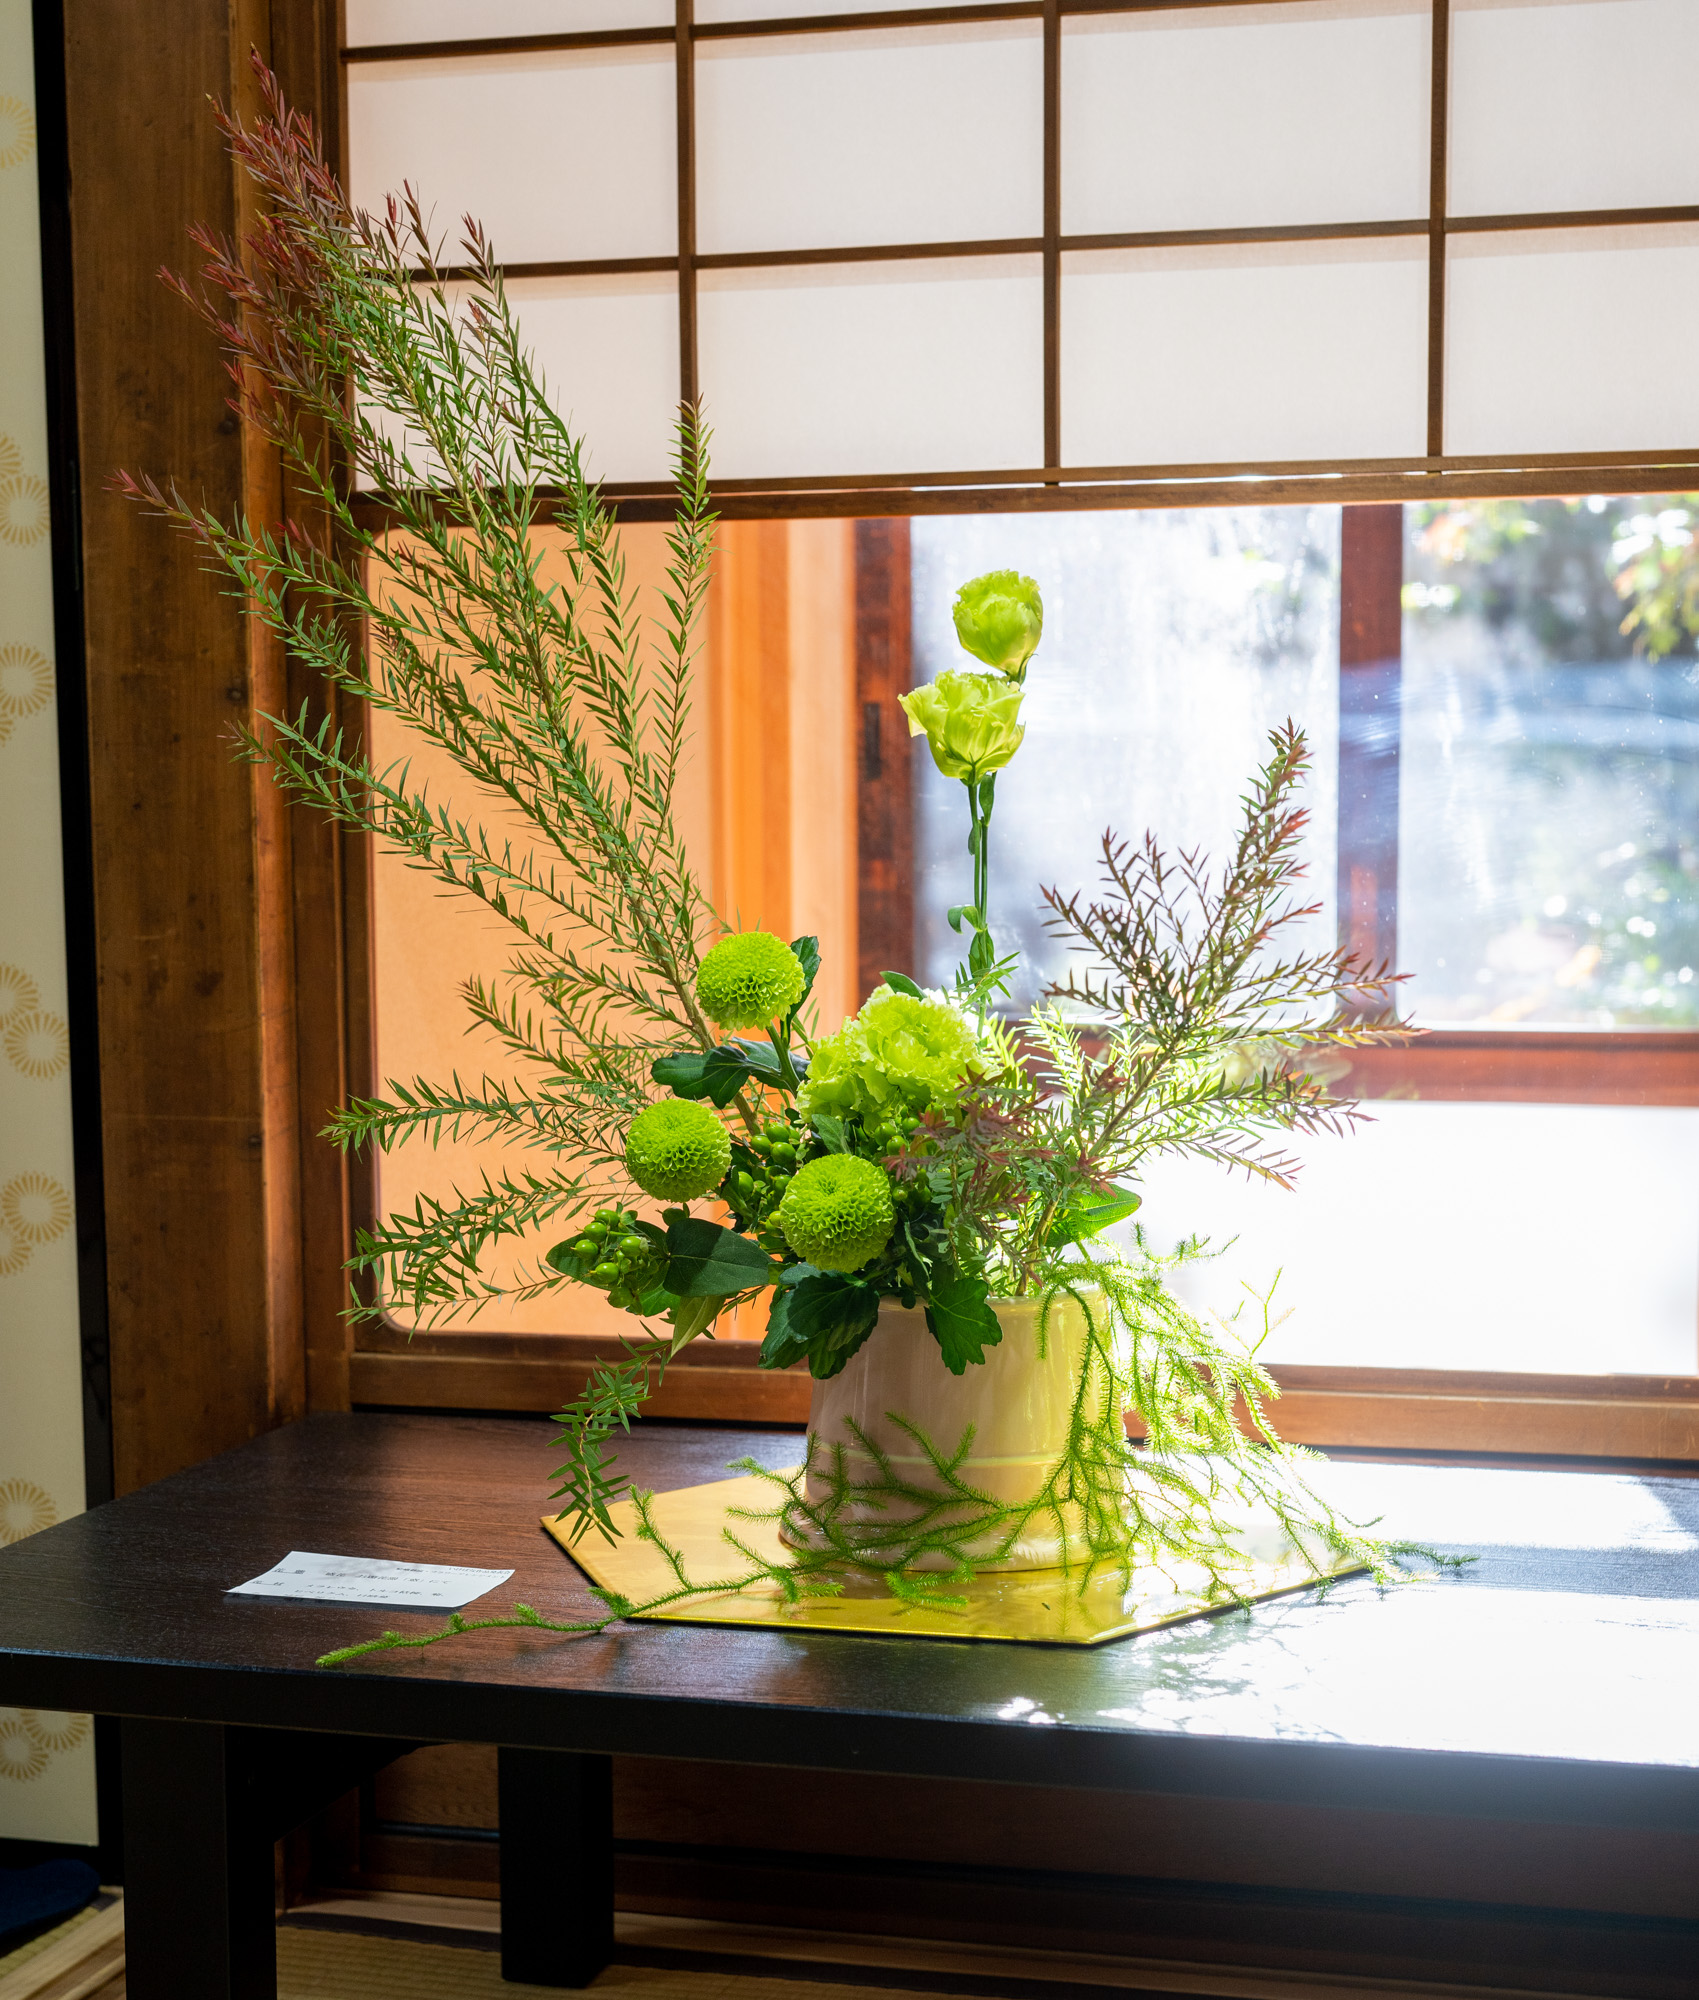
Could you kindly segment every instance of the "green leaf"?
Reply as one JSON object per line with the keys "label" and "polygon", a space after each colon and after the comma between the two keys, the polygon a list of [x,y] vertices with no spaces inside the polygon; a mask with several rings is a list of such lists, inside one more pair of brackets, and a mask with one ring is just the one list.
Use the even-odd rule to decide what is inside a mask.
{"label": "green leaf", "polygon": [[785,1310],[782,1317],[785,1346],[794,1359],[806,1352],[812,1376],[827,1380],[838,1374],[873,1331],[880,1311],[880,1294],[872,1287],[841,1274],[815,1272],[784,1292]]}
{"label": "green leaf", "polygon": [[883,983],[895,991],[917,998],[924,997],[921,987],[910,977],[899,972],[887,970],[881,974]]}
{"label": "green leaf", "polygon": [[962,1375],[969,1364],[982,1364],[986,1348],[999,1344],[1003,1336],[1001,1325],[989,1304],[989,1288],[984,1278],[957,1273],[935,1274],[926,1311],[927,1325],[938,1343],[946,1366],[953,1374]]}
{"label": "green leaf", "polygon": [[801,964],[805,979],[805,985],[801,996],[786,1018],[788,1024],[793,1021],[809,997],[822,963],[818,937],[805,936],[792,941],[790,948]]}
{"label": "green leaf", "polygon": [[582,1278],[589,1267],[575,1250],[576,1237],[561,1242],[553,1246],[545,1253],[544,1262],[561,1274],[576,1279]]}
{"label": "green leaf", "polygon": [[827,1114],[815,1114],[810,1122],[815,1135],[828,1152],[841,1153],[848,1151],[848,1145],[843,1118]]}
{"label": "green leaf", "polygon": [[707,1098],[722,1110],[752,1078],[777,1085],[781,1074],[776,1053],[770,1044],[749,1042],[740,1038],[719,1045],[711,1051],[679,1051],[657,1059],[650,1067],[653,1080],[679,1097],[692,1100]]}
{"label": "green leaf", "polygon": [[763,1340],[757,1364],[764,1370],[787,1368],[804,1359],[807,1353],[807,1343],[793,1332],[789,1323],[790,1291],[781,1286],[775,1290],[769,1313],[767,1332]]}
{"label": "green leaf", "polygon": [[1142,1196],[1133,1190],[1112,1185],[1107,1194],[1080,1200],[1056,1217],[1046,1237],[1046,1247],[1059,1248],[1069,1243],[1089,1240],[1105,1229],[1133,1214],[1142,1204]]}
{"label": "green leaf", "polygon": [[671,1258],[664,1281],[668,1290],[681,1299],[709,1298],[720,1299],[773,1282],[778,1273],[772,1259],[748,1238],[705,1218],[689,1217],[673,1222],[666,1233]]}
{"label": "green leaf", "polygon": [[690,1340],[706,1330],[721,1309],[722,1298],[711,1295],[676,1298],[671,1309],[673,1332],[671,1351],[675,1353]]}

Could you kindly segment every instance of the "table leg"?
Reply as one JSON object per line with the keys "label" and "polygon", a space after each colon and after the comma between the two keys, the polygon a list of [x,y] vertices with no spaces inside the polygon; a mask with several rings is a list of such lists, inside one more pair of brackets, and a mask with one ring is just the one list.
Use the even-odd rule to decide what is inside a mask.
{"label": "table leg", "polygon": [[127,1718],[122,1729],[126,1960],[126,1990],[130,2000],[276,2000],[276,1964],[272,1840],[235,1733],[217,1725]]}
{"label": "table leg", "polygon": [[605,1755],[503,1748],[498,1754],[503,1979],[547,1986],[581,1989],[609,1964],[613,1949],[613,1854],[612,1759]]}

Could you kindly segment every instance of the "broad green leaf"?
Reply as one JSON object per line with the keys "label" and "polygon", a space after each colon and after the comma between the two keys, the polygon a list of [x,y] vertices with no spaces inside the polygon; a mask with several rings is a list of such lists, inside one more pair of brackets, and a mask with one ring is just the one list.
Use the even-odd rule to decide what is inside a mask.
{"label": "broad green leaf", "polygon": [[563,1241],[553,1246],[545,1253],[544,1260],[551,1268],[571,1278],[581,1278],[588,1267],[574,1249],[576,1238]]}
{"label": "broad green leaf", "polygon": [[848,1149],[843,1118],[827,1114],[816,1114],[810,1122],[817,1137],[828,1152],[841,1153]]}
{"label": "broad green leaf", "polygon": [[926,1309],[927,1324],[938,1343],[946,1366],[955,1375],[962,1375],[969,1364],[983,1363],[986,1348],[1001,1343],[1003,1329],[989,1303],[989,1287],[982,1277],[940,1272],[934,1276]]}
{"label": "broad green leaf", "polygon": [[653,1080],[683,1099],[709,1099],[719,1108],[724,1108],[752,1077],[767,1082],[778,1082],[780,1073],[776,1055],[770,1045],[735,1039],[708,1051],[680,1051],[657,1059],[650,1068]]}
{"label": "broad green leaf", "polygon": [[671,1309],[673,1332],[671,1350],[674,1354],[690,1340],[706,1330],[721,1308],[721,1298],[709,1295],[675,1299]]}
{"label": "broad green leaf", "polygon": [[666,1288],[681,1299],[708,1298],[719,1299],[772,1282],[778,1273],[772,1259],[748,1238],[705,1218],[687,1217],[672,1223],[666,1235],[671,1256],[665,1279]]}
{"label": "broad green leaf", "polygon": [[921,987],[909,976],[899,972],[887,970],[881,974],[883,983],[895,991],[917,998],[924,997]]}
{"label": "broad green leaf", "polygon": [[761,1345],[758,1365],[763,1369],[784,1369],[807,1357],[806,1343],[792,1333],[789,1323],[790,1292],[782,1284],[774,1293],[770,1309],[766,1334]]}
{"label": "broad green leaf", "polygon": [[805,979],[803,992],[787,1019],[787,1023],[794,1020],[801,1007],[805,1004],[810,995],[822,963],[818,937],[804,936],[792,941],[790,948],[801,964]]}
{"label": "broad green leaf", "polygon": [[785,1328],[789,1341],[807,1352],[811,1374],[817,1379],[828,1379],[836,1375],[871,1334],[879,1316],[880,1295],[874,1288],[837,1273],[815,1273],[786,1292]]}
{"label": "broad green leaf", "polygon": [[1088,1240],[1107,1228],[1133,1214],[1142,1204],[1142,1196],[1133,1190],[1113,1185],[1106,1195],[1084,1198],[1058,1216],[1052,1224],[1046,1239],[1047,1246],[1053,1248]]}

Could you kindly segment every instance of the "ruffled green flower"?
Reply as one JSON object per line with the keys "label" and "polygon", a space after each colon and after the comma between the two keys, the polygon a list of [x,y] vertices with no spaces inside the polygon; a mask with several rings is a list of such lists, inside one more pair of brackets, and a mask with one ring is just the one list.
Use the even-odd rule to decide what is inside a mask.
{"label": "ruffled green flower", "polygon": [[928,1110],[952,1111],[967,1081],[994,1072],[1000,1065],[963,1012],[943,998],[917,997],[881,985],[839,1032],[813,1045],[808,1078],[796,1100],[804,1116],[858,1114],[868,1125],[888,1123],[893,1116],[923,1116]]}
{"label": "ruffled green flower", "polygon": [[762,1028],[785,1015],[802,997],[806,982],[804,969],[793,951],[778,936],[762,931],[732,934],[720,940],[704,957],[697,972],[696,990],[699,1001],[709,1018],[730,1030]]}
{"label": "ruffled green flower", "polygon": [[628,1131],[625,1152],[627,1169],[637,1187],[656,1199],[690,1201],[720,1186],[732,1162],[727,1131],[704,1102],[667,1098],[649,1106],[633,1122]]}
{"label": "ruffled green flower", "polygon": [[909,719],[911,737],[925,733],[936,766],[944,776],[972,783],[1008,765],[1024,738],[1024,727],[1017,721],[1024,692],[1017,683],[981,674],[945,670],[934,681],[898,698]]}
{"label": "ruffled green flower", "polygon": [[971,655],[1017,681],[1024,679],[1027,663],[1039,644],[1043,625],[1042,597],[1036,583],[1013,570],[989,573],[963,585],[956,596],[953,614],[959,641]]}
{"label": "ruffled green flower", "polygon": [[847,1272],[859,1269],[883,1251],[895,1228],[895,1209],[890,1183],[883,1169],[873,1162],[853,1155],[831,1154],[803,1165],[792,1179],[778,1210],[779,1224],[789,1246],[799,1258],[823,1271]]}

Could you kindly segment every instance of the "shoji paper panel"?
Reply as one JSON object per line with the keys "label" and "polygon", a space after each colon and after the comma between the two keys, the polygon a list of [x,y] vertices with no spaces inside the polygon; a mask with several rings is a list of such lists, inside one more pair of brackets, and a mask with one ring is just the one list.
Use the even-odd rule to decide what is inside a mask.
{"label": "shoji paper panel", "polygon": [[1529,0],[1453,0],[1449,209],[1458,215],[1699,204],[1699,147],[1694,144],[1694,93],[1699,74],[1699,7],[1691,0],[1554,0],[1554,4],[1529,4]]}
{"label": "shoji paper panel", "polygon": [[[597,481],[666,479],[679,393],[679,357],[676,277],[667,273],[509,280],[507,290],[526,350],[543,376],[550,404],[589,447],[587,470]],[[386,418],[379,421],[388,436],[403,436],[417,472],[427,480],[441,479],[441,463],[419,435]],[[450,290],[458,311],[466,288],[454,287]]]}
{"label": "shoji paper panel", "polygon": [[1411,238],[1372,242],[1074,254],[1064,259],[1062,298],[1063,461],[1074,466],[1368,457],[1421,452],[1425,423],[1426,247]]}
{"label": "shoji paper panel", "polygon": [[1324,5],[1209,9],[1065,20],[1062,47],[1062,228],[1067,235],[1410,218],[1426,215],[1428,192],[1430,26],[1428,6],[1410,0],[1346,7]]}
{"label": "shoji paper panel", "polygon": [[854,0],[853,7],[844,0],[695,0],[694,19],[701,24],[821,16],[852,12],[859,14],[890,11],[914,6],[917,0]]}
{"label": "shoji paper panel", "polygon": [[633,277],[513,281],[508,288],[526,344],[544,373],[552,406],[589,445],[588,472],[598,480],[636,481],[666,478],[679,392],[679,358],[676,278],[666,273]]}
{"label": "shoji paper panel", "polygon": [[698,246],[702,254],[1034,236],[1042,229],[1042,53],[1035,24],[699,43],[696,75]]}
{"label": "shoji paper panel", "polygon": [[698,308],[703,392],[716,433],[714,462],[721,477],[1035,466],[1042,462],[1042,296],[1037,257],[702,273]]}
{"label": "shoji paper panel", "polygon": [[1699,443],[1699,376],[1690,364],[1690,330],[1699,320],[1699,225],[1452,237],[1447,284],[1446,450],[1456,454],[1609,450]]}
{"label": "shoji paper panel", "polygon": [[481,219],[501,258],[512,263],[671,254],[676,248],[676,123],[673,51],[665,48],[351,65],[348,72],[349,185],[355,203],[373,208],[406,180],[419,189],[454,262],[466,211]]}
{"label": "shoji paper panel", "polygon": [[578,32],[673,23],[674,8],[670,0],[507,0],[497,9],[486,0],[346,0],[346,42],[351,46],[484,38],[496,36]]}
{"label": "shoji paper panel", "polygon": [[[67,990],[54,680],[54,635],[31,23],[29,0],[0,0],[0,258],[8,278],[0,292],[0,645],[0,1150],[0,1544],[14,1542],[84,1508],[82,1394],[67,1025]],[[0,1706],[0,1837],[92,1845],[98,1838],[90,1719]]]}

